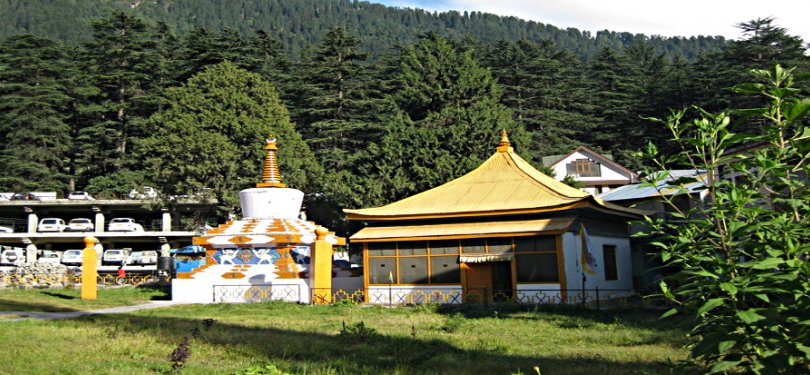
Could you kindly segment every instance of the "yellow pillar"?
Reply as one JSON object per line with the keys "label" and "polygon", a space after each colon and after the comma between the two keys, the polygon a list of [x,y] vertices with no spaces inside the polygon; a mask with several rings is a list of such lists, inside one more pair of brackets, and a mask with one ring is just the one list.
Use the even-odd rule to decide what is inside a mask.
{"label": "yellow pillar", "polygon": [[311,253],[310,262],[310,276],[312,292],[312,304],[328,304],[332,302],[332,244],[327,241],[326,237],[329,232],[325,227],[318,226],[315,231],[317,237]]}
{"label": "yellow pillar", "polygon": [[82,272],[81,299],[86,300],[96,300],[98,296],[97,289],[97,265],[98,255],[95,248],[95,244],[99,241],[94,237],[90,236],[84,238],[85,246],[82,258]]}

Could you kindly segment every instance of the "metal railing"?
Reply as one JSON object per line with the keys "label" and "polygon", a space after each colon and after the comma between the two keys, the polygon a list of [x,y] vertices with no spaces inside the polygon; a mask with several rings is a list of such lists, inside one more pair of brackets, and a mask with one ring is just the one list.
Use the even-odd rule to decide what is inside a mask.
{"label": "metal railing", "polygon": [[242,285],[213,285],[213,301],[216,303],[229,302],[248,303],[265,302],[279,300],[294,302],[304,302],[301,297],[307,297],[301,290],[301,284],[246,284]]}
{"label": "metal railing", "polygon": [[531,289],[527,288],[499,290],[493,290],[485,288],[473,289],[439,289],[403,287],[381,287],[373,289],[350,291],[341,290],[311,289],[312,303],[341,303],[389,305],[452,304],[476,304],[480,305],[497,304],[544,305],[576,305],[597,309],[627,304],[637,300],[635,291],[628,289],[602,289],[598,288],[588,289]]}

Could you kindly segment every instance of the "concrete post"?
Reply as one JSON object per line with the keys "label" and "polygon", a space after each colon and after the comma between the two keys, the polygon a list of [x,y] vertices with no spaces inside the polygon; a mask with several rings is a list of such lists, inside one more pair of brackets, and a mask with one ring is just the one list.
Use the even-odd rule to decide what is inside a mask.
{"label": "concrete post", "polygon": [[105,231],[105,217],[103,213],[99,210],[96,209],[98,208],[94,208],[95,214],[95,230],[93,230],[97,233],[101,233]]}
{"label": "concrete post", "polygon": [[31,265],[35,263],[36,262],[38,249],[37,248],[34,244],[30,244],[26,246],[25,262],[26,264]]}
{"label": "concrete post", "polygon": [[317,237],[312,249],[310,261],[310,283],[312,290],[311,294],[312,298],[311,303],[316,304],[328,304],[332,303],[332,244],[325,239],[329,231],[325,228],[319,225],[315,231]]}
{"label": "concrete post", "polygon": [[28,221],[27,226],[28,224],[27,231],[29,233],[35,233],[37,232],[38,222],[38,217],[30,208],[26,208],[26,212],[28,212]]}
{"label": "concrete post", "polygon": [[83,253],[82,272],[81,277],[82,281],[81,286],[81,300],[96,300],[98,297],[97,274],[97,262],[99,255],[97,252],[98,240],[94,237],[90,236],[84,238],[85,246]]}
{"label": "concrete post", "polygon": [[162,231],[165,232],[170,232],[172,227],[171,222],[171,216],[170,212],[166,209],[163,209],[162,216]]}

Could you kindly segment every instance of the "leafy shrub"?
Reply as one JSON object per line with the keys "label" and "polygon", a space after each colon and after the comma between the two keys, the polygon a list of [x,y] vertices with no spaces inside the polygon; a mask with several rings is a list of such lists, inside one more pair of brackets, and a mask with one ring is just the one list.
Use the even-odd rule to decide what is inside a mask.
{"label": "leafy shrub", "polygon": [[[777,66],[772,69],[752,71],[757,77],[768,82],[738,85],[734,89],[737,93],[762,95],[769,101],[767,107],[712,114],[699,109],[697,119],[684,122],[686,111],[676,112],[665,122],[681,152],[670,159],[662,158],[653,144],[648,145],[647,154],[664,172],[653,173],[649,186],[665,186],[680,193],[661,197],[671,209],[670,217],[646,220],[653,234],[660,238],[652,244],[661,249],[663,260],[681,271],[660,284],[664,296],[677,305],[662,316],[687,312],[698,319],[689,336],[692,341],[692,357],[708,366],[710,373],[732,372],[749,373],[810,373],[810,192],[807,181],[810,174],[810,128],[806,127],[810,110],[810,98],[799,98],[799,90],[793,87],[794,79],[793,70]],[[676,201],[688,193],[686,186],[699,182],[706,186],[700,193],[702,200],[692,199],[692,209],[686,209]],[[735,133],[731,130],[732,120],[740,122],[748,120],[762,127],[757,136]],[[672,165],[690,167],[703,173],[696,178],[672,178],[667,168]],[[736,175],[734,182],[726,177],[731,174]]]}

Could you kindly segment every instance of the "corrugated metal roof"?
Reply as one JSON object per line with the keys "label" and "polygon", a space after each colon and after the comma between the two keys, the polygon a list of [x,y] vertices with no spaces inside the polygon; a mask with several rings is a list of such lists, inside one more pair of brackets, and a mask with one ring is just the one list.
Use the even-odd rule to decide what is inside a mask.
{"label": "corrugated metal roof", "polygon": [[436,239],[443,238],[484,237],[499,234],[507,235],[519,233],[532,234],[566,230],[573,222],[574,218],[557,218],[553,219],[512,221],[444,224],[400,226],[380,227],[365,227],[350,237],[353,242],[369,242],[387,240],[430,238]]}
{"label": "corrugated metal roof", "polygon": [[[695,177],[699,180],[706,177],[704,172],[692,170],[675,170],[669,171],[670,175],[665,181],[662,181],[655,186],[642,186],[642,184],[634,184],[626,185],[603,194],[598,197],[606,201],[618,201],[642,199],[660,196],[663,195],[668,196],[678,194],[682,190],[678,187],[668,185],[674,180],[681,177]],[[699,192],[705,185],[701,182],[694,182],[683,186],[686,192],[690,194]]]}
{"label": "corrugated metal roof", "polygon": [[498,151],[476,169],[454,180],[434,188],[382,207],[363,209],[344,209],[350,218],[411,216],[416,215],[430,215],[449,216],[466,213],[481,213],[497,211],[547,208],[567,205],[581,201],[589,196],[587,193],[564,184],[538,171],[526,161],[512,151],[511,147],[506,151]]}

